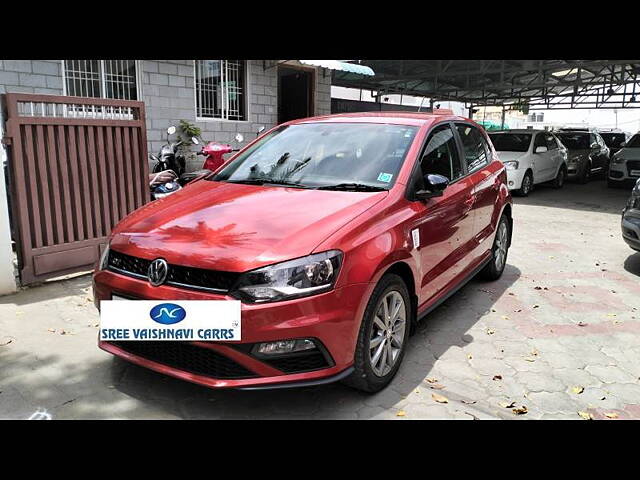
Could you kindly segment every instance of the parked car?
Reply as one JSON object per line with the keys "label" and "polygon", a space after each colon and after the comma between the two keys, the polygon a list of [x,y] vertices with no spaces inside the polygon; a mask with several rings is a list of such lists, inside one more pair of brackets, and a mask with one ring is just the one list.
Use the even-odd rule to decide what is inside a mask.
{"label": "parked car", "polygon": [[275,127],[245,147],[216,172],[194,181],[173,195],[147,205],[122,221],[114,230],[93,276],[96,306],[114,296],[137,299],[241,300],[241,342],[100,341],[100,348],[141,366],[210,387],[260,388],[318,384],[339,380],[370,393],[386,387],[398,370],[415,324],[476,274],[492,281],[500,277],[505,267],[512,231],[512,203],[505,171],[481,126],[459,116],[370,112],[327,116],[297,120]]}
{"label": "parked car", "polygon": [[640,251],[640,179],[638,179],[632,191],[631,195],[623,212],[621,225],[623,238],[630,247],[635,250]]}
{"label": "parked car", "polygon": [[613,155],[619,151],[623,143],[627,142],[631,136],[624,131],[618,130],[599,130],[598,132],[601,136],[609,149],[610,159],[614,156]]}
{"label": "parked car", "polygon": [[580,183],[586,183],[591,179],[593,175],[607,172],[609,163],[609,149],[603,139],[598,132],[586,130],[570,129],[560,129],[554,133],[568,150],[568,158],[567,162],[569,179],[575,179]]}
{"label": "parked car", "polygon": [[552,182],[555,188],[561,188],[567,175],[567,150],[558,140],[553,133],[542,130],[524,129],[526,130],[512,130],[488,133],[490,138],[497,153],[507,170],[508,188],[521,196],[527,196],[535,184]]}
{"label": "parked car", "polygon": [[621,149],[615,154],[611,160],[609,171],[607,179],[608,186],[612,187],[627,184],[636,181],[640,176],[640,133],[637,133],[626,143],[621,144]]}

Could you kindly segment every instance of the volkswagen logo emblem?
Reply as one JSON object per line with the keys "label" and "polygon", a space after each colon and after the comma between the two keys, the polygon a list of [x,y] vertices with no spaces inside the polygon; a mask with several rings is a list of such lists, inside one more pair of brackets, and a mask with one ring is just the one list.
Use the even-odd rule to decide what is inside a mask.
{"label": "volkswagen logo emblem", "polygon": [[148,275],[149,283],[153,286],[158,286],[164,283],[167,277],[168,271],[168,266],[167,262],[163,259],[154,259],[149,266],[148,271]]}

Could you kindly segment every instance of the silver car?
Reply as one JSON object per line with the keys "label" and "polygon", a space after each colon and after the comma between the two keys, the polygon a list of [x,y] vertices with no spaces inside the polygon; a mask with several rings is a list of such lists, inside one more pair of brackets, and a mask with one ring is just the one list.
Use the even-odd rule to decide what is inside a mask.
{"label": "silver car", "polygon": [[608,186],[614,186],[621,185],[635,181],[640,178],[640,133],[636,133],[628,142],[621,144],[621,149],[612,156],[608,176]]}
{"label": "silver car", "polygon": [[634,188],[625,208],[624,207],[621,225],[623,238],[630,247],[635,250],[640,251],[640,179],[637,180]]}

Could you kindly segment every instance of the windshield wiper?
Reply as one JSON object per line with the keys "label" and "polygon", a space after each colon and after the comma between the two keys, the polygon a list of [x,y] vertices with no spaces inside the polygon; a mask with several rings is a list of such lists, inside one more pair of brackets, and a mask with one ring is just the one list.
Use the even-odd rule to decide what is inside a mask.
{"label": "windshield wiper", "polygon": [[312,188],[307,185],[302,184],[294,182],[290,182],[285,180],[275,179],[262,178],[260,179],[245,179],[231,180],[227,180],[228,183],[233,183],[255,185],[271,185],[288,186],[300,188]]}
{"label": "windshield wiper", "polygon": [[370,192],[387,191],[383,187],[365,184],[357,183],[341,183],[334,185],[328,185],[322,186],[315,188],[318,190],[333,190],[356,191],[363,191]]}

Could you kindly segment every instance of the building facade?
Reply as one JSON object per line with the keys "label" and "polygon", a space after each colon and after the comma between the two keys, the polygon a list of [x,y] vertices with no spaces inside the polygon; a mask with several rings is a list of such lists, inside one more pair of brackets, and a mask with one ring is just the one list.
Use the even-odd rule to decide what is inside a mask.
{"label": "building facade", "polygon": [[[202,140],[236,144],[234,138],[237,133],[243,134],[245,143],[253,139],[260,126],[269,128],[283,121],[308,116],[329,114],[331,109],[331,72],[323,68],[304,65],[296,61],[260,60],[0,60],[0,94],[12,92],[139,100],[145,102],[148,146],[149,152],[156,153],[166,140],[166,129],[184,119],[202,129]],[[200,167],[194,157],[187,169],[196,169]]]}

